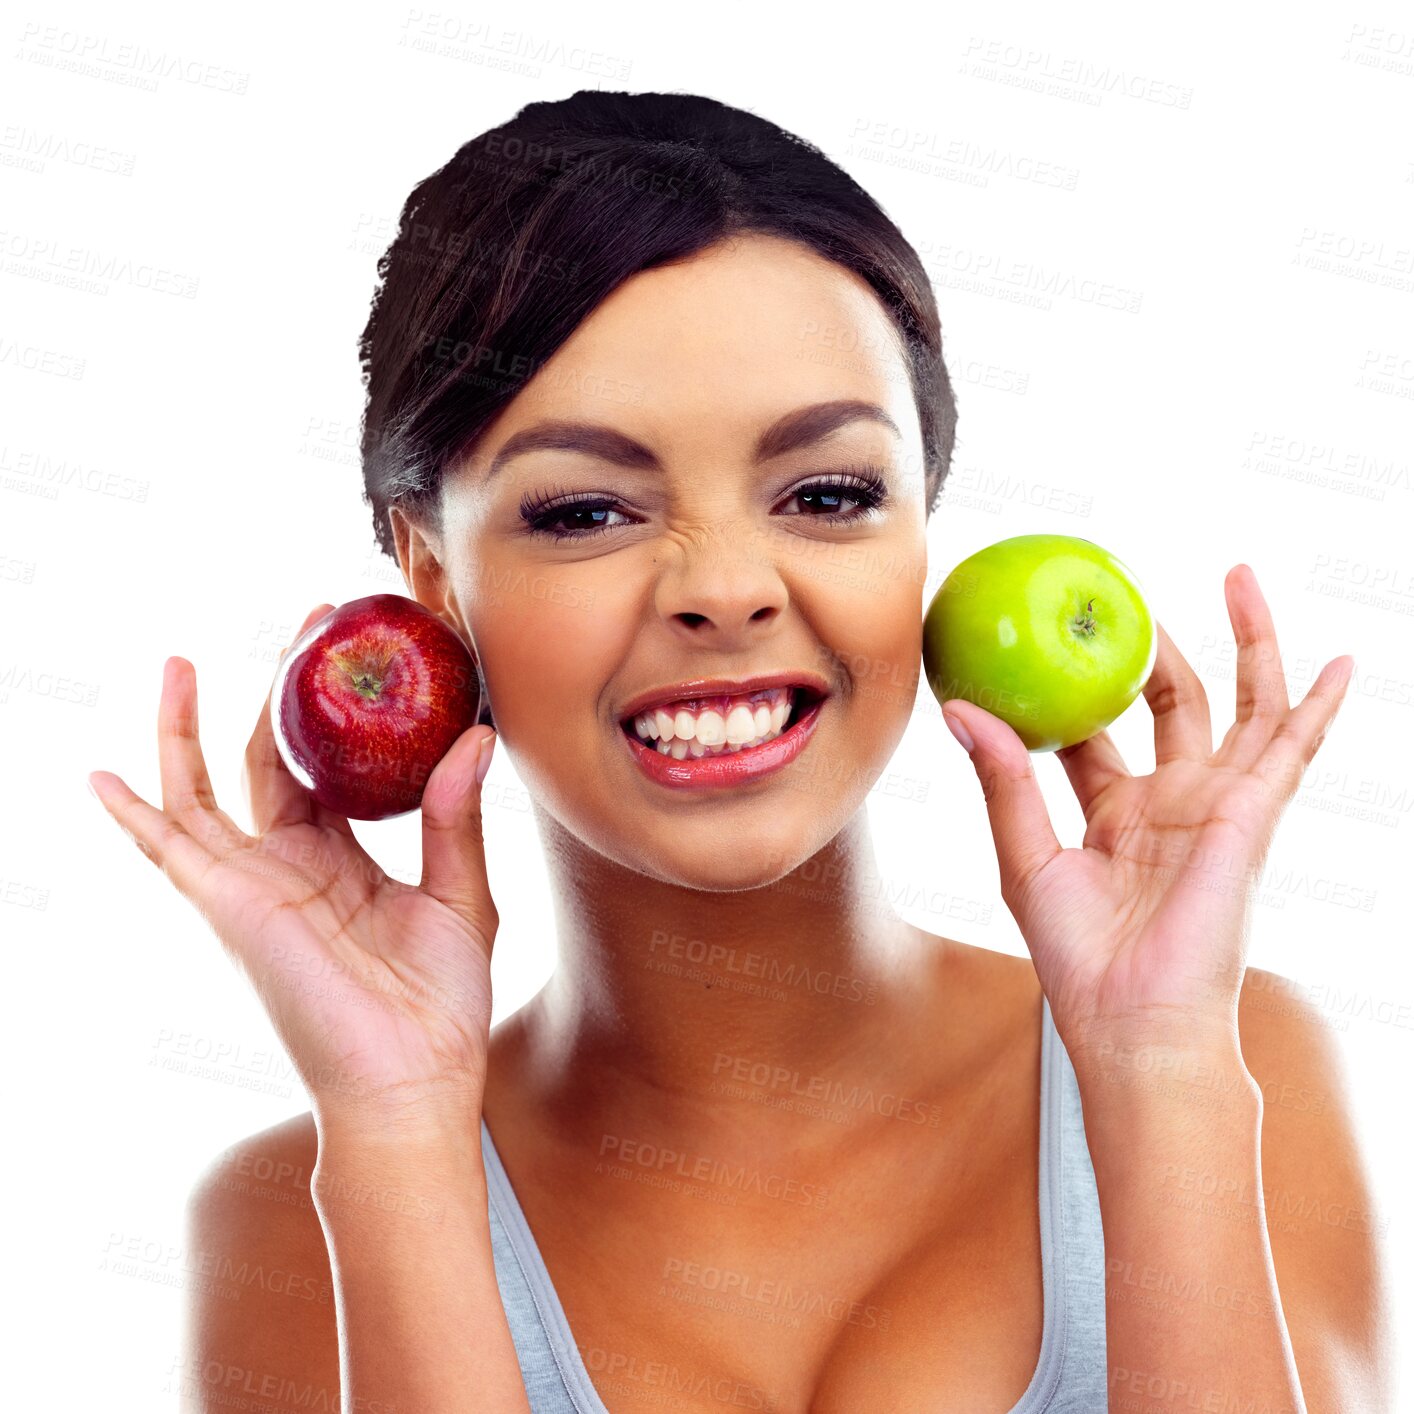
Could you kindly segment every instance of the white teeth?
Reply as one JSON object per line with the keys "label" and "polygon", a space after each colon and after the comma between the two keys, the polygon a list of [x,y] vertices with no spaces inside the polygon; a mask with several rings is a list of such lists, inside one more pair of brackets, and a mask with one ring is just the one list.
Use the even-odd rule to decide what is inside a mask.
{"label": "white teeth", "polygon": [[730,742],[714,747],[695,740],[690,742],[678,737],[670,745],[660,739],[652,745],[661,754],[681,761],[689,756],[694,759],[737,752],[759,746],[779,735],[780,731],[776,730],[744,742],[734,743]]}
{"label": "white teeth", "polygon": [[706,746],[720,746],[727,740],[726,722],[721,714],[708,708],[699,716],[696,723],[696,740]]}
{"label": "white teeth", "polygon": [[663,707],[649,709],[632,718],[632,725],[641,743],[677,760],[724,754],[758,746],[782,733],[792,709],[792,693],[785,689],[773,689],[769,695],[755,694],[752,700],[738,700],[724,718],[721,712],[708,708],[695,713],[683,707],[671,712]]}
{"label": "white teeth", "polygon": [[728,745],[745,743],[755,737],[756,733],[755,715],[752,709],[744,705],[739,705],[731,709],[726,720],[726,741]]}

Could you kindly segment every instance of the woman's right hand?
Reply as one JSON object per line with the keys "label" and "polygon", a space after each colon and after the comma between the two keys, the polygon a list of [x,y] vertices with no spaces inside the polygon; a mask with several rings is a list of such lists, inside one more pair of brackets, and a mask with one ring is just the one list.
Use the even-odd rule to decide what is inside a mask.
{"label": "woman's right hand", "polygon": [[[97,771],[88,778],[106,810],[203,916],[248,974],[309,1093],[322,1134],[331,1122],[404,1135],[431,1134],[479,1117],[491,1014],[490,957],[499,919],[487,883],[477,763],[484,746],[488,765],[495,731],[476,724],[460,736],[431,773],[421,799],[423,874],[417,887],[390,878],[357,842],[347,819],[321,806],[289,773],[275,747],[268,694],[246,752],[245,771],[255,835],[243,832],[216,803],[199,742],[195,669],[181,657],[166,660],[158,728],[163,809],[152,807],[112,773]],[[309,613],[297,636],[334,606],[323,604]]]}

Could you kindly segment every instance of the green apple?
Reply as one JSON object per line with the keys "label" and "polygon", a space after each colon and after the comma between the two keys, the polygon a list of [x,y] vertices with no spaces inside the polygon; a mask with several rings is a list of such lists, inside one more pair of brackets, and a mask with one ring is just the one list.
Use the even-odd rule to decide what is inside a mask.
{"label": "green apple", "polygon": [[1087,739],[1118,717],[1139,695],[1153,668],[1158,644],[1154,619],[1136,578],[1124,564],[1093,541],[1057,534],[1028,534],[1005,539],[977,551],[955,567],[932,598],[923,623],[923,659],[928,684],[940,704],[956,697],[976,704],[1011,725],[1029,751],[1054,751]]}

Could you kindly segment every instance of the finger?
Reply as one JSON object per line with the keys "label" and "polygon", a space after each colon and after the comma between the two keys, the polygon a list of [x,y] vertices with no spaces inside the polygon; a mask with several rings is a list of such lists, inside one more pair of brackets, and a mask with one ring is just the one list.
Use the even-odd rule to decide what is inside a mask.
{"label": "finger", "polygon": [[1254,766],[1252,771],[1261,778],[1272,795],[1284,802],[1293,796],[1334,720],[1354,673],[1354,659],[1349,655],[1344,655],[1325,666],[1298,706],[1287,713]]}
{"label": "finger", "polygon": [[1113,781],[1130,779],[1130,774],[1117,747],[1107,731],[1101,730],[1085,740],[1055,752],[1070,781],[1085,816],[1088,820],[1094,801]]}
{"label": "finger", "polygon": [[1251,765],[1262,752],[1291,706],[1271,614],[1250,567],[1241,563],[1228,572],[1224,586],[1237,649],[1236,717],[1218,752],[1220,764],[1242,769]]}
{"label": "finger", "polygon": [[[278,751],[272,724],[271,707],[279,674],[277,670],[246,749],[243,773],[253,828],[260,837],[281,826],[307,822],[331,825],[352,836],[347,819],[318,805],[311,794],[291,775]],[[308,613],[294,637],[281,653],[282,664],[292,647],[310,626],[334,608],[326,602],[317,606]]]}
{"label": "finger", "polygon": [[[481,786],[476,777],[478,760],[489,766],[489,752],[494,749],[496,732],[475,724],[459,737],[430,774],[421,801],[423,861],[421,884],[424,890],[455,911],[482,940],[489,955],[500,920],[490,893],[485,860]],[[480,754],[487,742],[488,759]]]}
{"label": "finger", "polygon": [[120,777],[102,770],[90,773],[88,780],[102,805],[145,856],[161,869],[185,895],[194,889],[215,858],[206,842],[192,835],[173,817],[157,809],[134,793]]}
{"label": "finger", "polygon": [[163,809],[192,833],[199,828],[231,849],[246,840],[244,834],[216,803],[200,744],[195,669],[187,659],[173,656],[166,659],[158,717],[158,744]]}
{"label": "finger", "polygon": [[962,742],[977,772],[984,795],[999,862],[1001,895],[1016,916],[1031,882],[1061,850],[1036,778],[1030,753],[1012,728],[994,715],[964,699],[950,699],[943,704],[945,717],[958,720],[972,743]]}
{"label": "finger", "polygon": [[1177,758],[1204,762],[1213,754],[1211,721],[1208,697],[1201,680],[1160,623],[1156,621],[1157,647],[1154,665],[1142,691],[1154,719],[1155,767]]}

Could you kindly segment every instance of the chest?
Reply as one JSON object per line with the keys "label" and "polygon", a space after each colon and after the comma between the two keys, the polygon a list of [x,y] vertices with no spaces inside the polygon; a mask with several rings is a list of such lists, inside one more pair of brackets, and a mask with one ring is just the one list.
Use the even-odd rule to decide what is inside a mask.
{"label": "chest", "polygon": [[1006,1414],[1027,1388],[1039,1358],[1044,1315],[1037,1187],[1036,1105],[943,1140],[933,1132],[822,1184],[804,1163],[799,1172],[753,1175],[747,1170],[656,1174],[652,1185],[630,1164],[606,1165],[571,1191],[535,1183],[522,1202],[590,1378],[610,1414],[753,1409],[779,1414],[857,1414],[860,1410],[971,1414]]}

